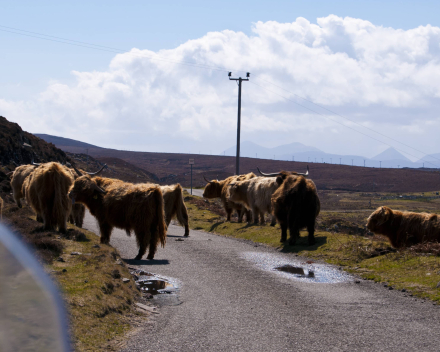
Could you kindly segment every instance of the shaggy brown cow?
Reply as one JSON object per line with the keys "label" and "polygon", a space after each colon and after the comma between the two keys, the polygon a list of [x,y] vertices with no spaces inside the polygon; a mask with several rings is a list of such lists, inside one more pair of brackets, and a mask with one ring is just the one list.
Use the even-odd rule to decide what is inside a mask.
{"label": "shaggy brown cow", "polygon": [[101,237],[101,243],[108,244],[110,240],[111,233],[114,227],[124,229],[128,235],[132,229],[135,233],[139,251],[135,259],[140,260],[145,253],[149,245],[149,253],[147,259],[153,259],[159,242],[164,246],[166,241],[166,229],[162,191],[157,185],[141,184],[136,185],[120,181],[118,182],[109,182],[104,189],[99,186],[101,177],[92,178],[88,175],[84,175],[75,180],[74,185],[69,194],[73,202],[76,201],[85,205],[96,218],[100,227]]}
{"label": "shaggy brown cow", "polygon": [[0,196],[0,220],[2,220],[2,215],[3,207],[4,203],[2,198]]}
{"label": "shaggy brown cow", "polygon": [[238,175],[231,176],[221,181],[215,180],[209,181],[205,178],[208,183],[205,187],[203,197],[211,199],[214,198],[220,198],[224,207],[225,211],[227,215],[227,221],[230,221],[233,210],[236,210],[238,215],[238,222],[242,222],[244,213],[245,215],[246,213],[247,221],[251,223],[251,216],[250,211],[247,211],[245,207],[241,204],[235,203],[229,200],[229,196],[228,187],[231,182],[238,181],[242,181],[250,179],[257,176],[252,172],[247,174],[236,176]]}
{"label": "shaggy brown cow", "polygon": [[37,215],[37,220],[40,216],[46,230],[53,230],[57,227],[60,232],[65,232],[67,228],[67,220],[71,210],[71,203],[68,197],[68,193],[70,188],[73,183],[74,179],[71,173],[62,165],[56,162],[51,162],[40,165],[24,180],[22,191],[26,198],[27,202],[33,209]]}
{"label": "shaggy brown cow", "polygon": [[390,209],[389,207],[383,206],[376,209],[370,216],[367,221],[367,228],[372,232],[383,235],[389,238],[391,245],[396,248],[404,247],[423,242],[440,242],[440,217],[436,214],[424,213],[404,212]]}
{"label": "shaggy brown cow", "polygon": [[[230,183],[228,188],[229,200],[235,203],[241,204],[252,211],[253,220],[256,225],[260,220],[260,224],[265,224],[265,213],[272,214],[271,198],[276,189],[279,187],[275,177],[254,177],[254,178],[242,181],[235,181]],[[276,221],[275,217],[272,216],[271,226],[275,225]]]}
{"label": "shaggy brown cow", "polygon": [[22,165],[17,167],[14,171],[12,175],[11,181],[11,185],[13,192],[13,197],[18,207],[20,208],[22,207],[21,200],[24,196],[22,192],[23,183],[28,176],[35,170],[36,166],[34,165]]}
{"label": "shaggy brown cow", "polygon": [[314,233],[315,229],[315,222],[320,210],[320,203],[315,184],[311,181],[302,176],[297,176],[291,175],[287,176],[284,174],[276,178],[280,186],[274,193],[272,197],[272,205],[273,211],[281,227],[281,242],[287,241],[287,228],[289,228],[290,236],[289,244],[294,245],[299,235],[300,229],[306,227],[308,232],[308,241],[309,245],[313,245],[315,241]]}
{"label": "shaggy brown cow", "polygon": [[183,192],[182,188],[179,183],[175,185],[160,186],[163,196],[165,208],[166,225],[168,227],[173,217],[176,217],[180,225],[185,227],[185,231],[184,236],[189,236],[189,232],[188,217],[187,209],[184,203],[183,196]]}

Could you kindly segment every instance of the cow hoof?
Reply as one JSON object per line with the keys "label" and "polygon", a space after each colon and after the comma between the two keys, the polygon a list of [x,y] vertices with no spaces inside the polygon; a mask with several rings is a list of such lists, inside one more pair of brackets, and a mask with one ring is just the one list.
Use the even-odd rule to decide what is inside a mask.
{"label": "cow hoof", "polygon": [[184,237],[189,237],[189,234],[185,234]]}
{"label": "cow hoof", "polygon": [[134,260],[141,260],[142,258],[142,256],[139,256],[139,255],[135,257]]}
{"label": "cow hoof", "polygon": [[280,242],[282,243],[286,242],[287,239],[283,238],[281,238]]}
{"label": "cow hoof", "polygon": [[274,227],[276,224],[275,223],[271,223],[270,226]]}

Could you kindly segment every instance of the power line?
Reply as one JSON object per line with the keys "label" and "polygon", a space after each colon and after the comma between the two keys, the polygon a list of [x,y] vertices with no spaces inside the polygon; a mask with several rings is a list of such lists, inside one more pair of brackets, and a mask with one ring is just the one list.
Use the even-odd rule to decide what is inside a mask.
{"label": "power line", "polygon": [[[0,31],[6,32],[23,36],[25,36],[43,40],[55,42],[70,45],[112,53],[118,54],[122,54],[122,53],[152,60],[162,61],[176,64],[218,71],[228,72],[232,71],[222,67],[214,66],[202,64],[193,63],[186,61],[169,59],[156,55],[155,57],[147,55],[134,54],[128,50],[121,49],[104,46],[60,37],[49,35],[39,33],[6,26],[0,25]],[[239,70],[235,70],[239,72],[243,72],[245,71]]]}
{"label": "power line", "polygon": [[[258,79],[277,87],[299,98],[304,100],[325,110],[331,113],[351,122],[369,130],[378,134],[382,136],[416,151],[419,152],[425,156],[430,154],[423,151],[417,149],[407,144],[395,139],[375,130],[355,121],[344,116],[325,107],[312,101],[292,92],[274,83],[257,76],[257,81]],[[432,157],[440,161],[440,158],[435,157],[430,155]],[[407,153],[408,155],[412,155],[408,153],[403,151],[401,152]]]}
{"label": "power line", "polygon": [[[250,82],[250,83],[281,97],[298,105],[316,114],[328,119],[341,125],[352,130],[365,136],[371,139],[373,139],[381,143],[386,145],[415,158],[417,158],[417,156],[415,156],[405,151],[400,150],[389,144],[372,136],[366,134],[358,130],[344,124],[326,115],[320,113],[287,97],[280,94],[274,91],[253,82]],[[428,163],[433,165],[437,168],[438,166],[428,161],[421,159],[422,160]]]}

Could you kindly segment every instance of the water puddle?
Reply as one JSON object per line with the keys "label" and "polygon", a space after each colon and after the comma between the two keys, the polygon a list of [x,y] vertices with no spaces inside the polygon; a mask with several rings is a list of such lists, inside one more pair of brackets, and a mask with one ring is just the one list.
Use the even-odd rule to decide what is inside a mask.
{"label": "water puddle", "polygon": [[168,294],[175,293],[178,288],[178,284],[176,280],[171,278],[162,277],[155,274],[149,273],[142,270],[136,270],[131,270],[130,271],[134,278],[137,285],[143,293],[148,293],[152,295],[163,294]]}
{"label": "water puddle", "polygon": [[244,252],[243,255],[244,259],[254,263],[259,268],[265,271],[273,272],[288,279],[292,279],[304,282],[317,283],[336,283],[352,281],[353,277],[344,272],[337,269],[329,265],[325,264],[316,263],[310,260],[298,260],[281,255],[267,253],[251,252]]}

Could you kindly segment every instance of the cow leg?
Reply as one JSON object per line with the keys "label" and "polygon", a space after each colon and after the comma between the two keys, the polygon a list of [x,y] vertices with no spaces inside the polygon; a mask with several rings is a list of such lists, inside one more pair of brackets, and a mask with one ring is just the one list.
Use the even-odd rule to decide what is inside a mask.
{"label": "cow leg", "polygon": [[287,240],[287,223],[283,221],[282,223],[280,220],[281,234],[281,238],[280,242],[286,242]]}
{"label": "cow leg", "polygon": [[225,209],[227,216],[226,222],[227,221],[231,222],[229,221],[231,221],[231,216],[233,209],[226,206],[225,205]]}
{"label": "cow leg", "polygon": [[271,215],[272,218],[270,226],[275,226],[276,224],[276,217],[273,215]]}
{"label": "cow leg", "polygon": [[100,231],[101,234],[100,243],[105,244],[109,244],[110,240],[110,236],[112,231],[112,227],[110,224],[106,223],[99,223]]}
{"label": "cow leg", "polygon": [[308,235],[308,245],[314,245],[316,242],[314,235],[315,228],[315,224],[313,221],[313,224],[309,224],[307,227]]}
{"label": "cow leg", "polygon": [[149,247],[149,252],[147,258],[147,259],[152,260],[153,260],[155,253],[157,249],[157,246],[159,241],[157,237],[158,236],[155,236],[151,235],[151,238],[149,242],[150,242]]}
{"label": "cow leg", "polygon": [[36,217],[36,221],[41,222],[39,223],[43,223],[44,222],[42,216],[39,214],[37,214]]}
{"label": "cow leg", "polygon": [[296,243],[296,241],[299,236],[299,228],[297,219],[294,216],[293,219],[290,213],[289,216],[289,220],[288,218],[289,223],[289,227],[290,237],[289,244],[291,245],[295,245]]}
{"label": "cow leg", "polygon": [[20,208],[22,208],[22,206],[20,198],[14,193],[14,194],[13,196],[17,206]]}
{"label": "cow leg", "polygon": [[[136,238],[139,249],[138,255],[135,258],[135,260],[141,260],[144,254],[146,253],[147,247],[150,241],[150,237],[149,233],[135,231]],[[150,244],[150,251],[151,253],[151,242]],[[150,255],[149,253],[148,260],[153,258],[150,258],[149,259]]]}
{"label": "cow leg", "polygon": [[246,209],[245,211],[246,217],[248,223],[252,223],[252,214],[251,210]]}
{"label": "cow leg", "polygon": [[256,224],[258,224],[259,218],[259,212],[257,208],[255,207],[253,208],[252,209],[253,223]]}
{"label": "cow leg", "polygon": [[243,219],[244,211],[245,213],[245,208],[243,207],[238,207],[237,210],[238,219],[238,223],[242,223]]}
{"label": "cow leg", "polygon": [[264,212],[259,212],[260,218],[260,223],[261,225],[265,225],[265,219]]}

